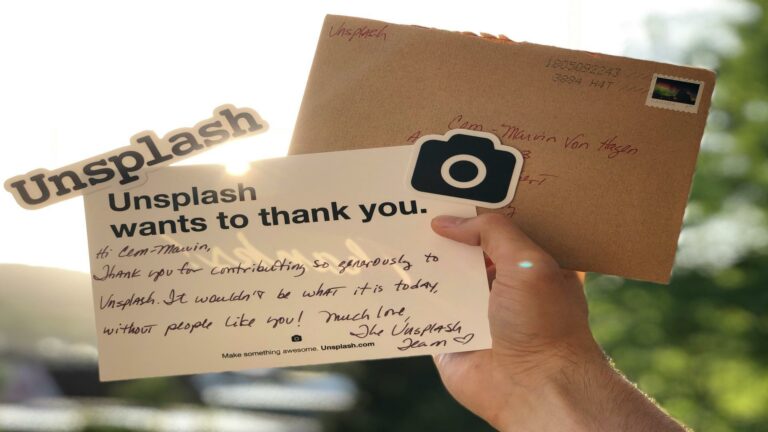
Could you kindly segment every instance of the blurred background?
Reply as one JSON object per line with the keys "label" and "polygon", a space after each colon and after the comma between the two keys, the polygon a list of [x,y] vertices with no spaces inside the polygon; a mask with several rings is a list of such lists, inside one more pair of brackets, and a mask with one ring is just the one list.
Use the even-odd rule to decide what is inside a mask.
{"label": "blurred background", "polygon": [[[41,167],[54,168],[127,144],[129,137],[140,130],[166,131],[208,116],[222,102],[255,108],[272,126],[268,133],[213,149],[189,163],[235,163],[285,155],[324,14],[335,13],[455,30],[504,34],[511,39],[709,68],[718,71],[717,87],[699,159],[671,285],[665,286],[589,274],[587,288],[594,333],[619,368],[677,418],[699,431],[768,431],[768,118],[768,0],[648,1],[633,3],[579,0],[544,0],[529,4],[506,2],[275,2],[0,2],[0,123],[5,154],[0,159],[0,179]],[[138,431],[161,430],[284,431],[480,431],[492,429],[454,402],[445,392],[429,358],[360,362],[320,367],[277,369],[105,383],[98,383],[86,236],[80,198],[37,211],[22,211],[5,192],[0,201],[0,431]]]}

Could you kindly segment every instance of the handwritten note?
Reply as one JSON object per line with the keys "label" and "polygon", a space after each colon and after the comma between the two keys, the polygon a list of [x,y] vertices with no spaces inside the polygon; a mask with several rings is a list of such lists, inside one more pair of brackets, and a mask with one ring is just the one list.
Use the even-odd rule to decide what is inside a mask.
{"label": "handwritten note", "polygon": [[220,166],[196,166],[168,168],[152,173],[147,183],[131,190],[103,190],[85,197],[101,379],[108,380],[419,355],[489,348],[490,342],[487,318],[488,289],[481,250],[438,237],[428,226],[431,218],[440,214],[471,216],[476,211],[470,206],[428,199],[406,190],[405,175],[411,146],[287,157],[251,163],[251,170],[243,176],[228,175]]}

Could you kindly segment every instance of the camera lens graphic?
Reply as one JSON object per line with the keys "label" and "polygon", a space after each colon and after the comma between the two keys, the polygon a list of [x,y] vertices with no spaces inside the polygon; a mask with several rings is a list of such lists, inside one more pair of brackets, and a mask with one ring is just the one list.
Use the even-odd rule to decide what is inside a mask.
{"label": "camera lens graphic", "polygon": [[411,159],[408,186],[416,192],[449,199],[486,208],[501,208],[511,203],[520,175],[523,157],[518,150],[503,145],[495,135],[483,132],[460,129],[454,129],[443,135],[424,135],[417,141]]}
{"label": "camera lens graphic", "polygon": [[[440,172],[443,180],[448,184],[456,188],[465,189],[471,188],[477,186],[485,180],[487,173],[485,164],[478,158],[474,156],[466,154],[459,154],[450,157],[442,164]],[[451,168],[456,164],[462,162],[468,162],[475,166],[477,172],[474,178],[464,181],[458,180],[453,177],[450,172]]]}

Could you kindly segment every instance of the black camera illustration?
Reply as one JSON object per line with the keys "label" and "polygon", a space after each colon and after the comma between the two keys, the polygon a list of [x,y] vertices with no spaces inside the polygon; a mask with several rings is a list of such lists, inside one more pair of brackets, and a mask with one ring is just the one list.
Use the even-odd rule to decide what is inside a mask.
{"label": "black camera illustration", "polygon": [[291,337],[291,341],[294,342],[301,342],[302,340],[302,336],[300,335],[294,335]]}
{"label": "black camera illustration", "polygon": [[412,188],[419,192],[446,197],[483,207],[500,208],[511,202],[520,175],[523,158],[521,153],[514,148],[503,146],[495,135],[477,131],[459,129],[450,131],[445,136],[429,135],[424,137],[415,144],[416,158],[412,160],[410,184]]}

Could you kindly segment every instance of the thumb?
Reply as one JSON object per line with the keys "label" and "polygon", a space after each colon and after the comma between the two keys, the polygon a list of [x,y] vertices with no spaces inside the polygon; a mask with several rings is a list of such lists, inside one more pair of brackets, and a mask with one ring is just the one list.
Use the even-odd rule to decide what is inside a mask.
{"label": "thumb", "polygon": [[461,218],[453,216],[438,216],[432,220],[432,229],[439,235],[468,245],[481,246],[484,251],[496,265],[497,275],[522,268],[534,268],[538,270],[559,270],[559,267],[552,257],[537,245],[506,216],[495,213],[486,213],[472,218]]}

